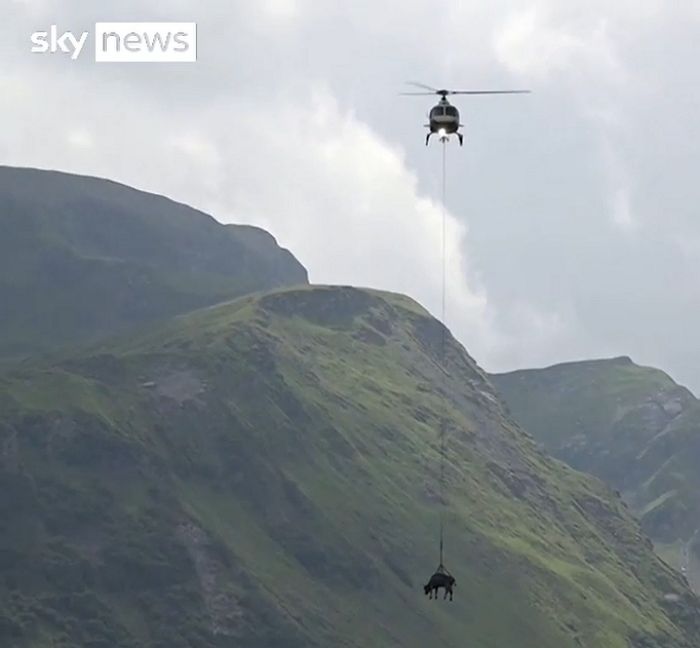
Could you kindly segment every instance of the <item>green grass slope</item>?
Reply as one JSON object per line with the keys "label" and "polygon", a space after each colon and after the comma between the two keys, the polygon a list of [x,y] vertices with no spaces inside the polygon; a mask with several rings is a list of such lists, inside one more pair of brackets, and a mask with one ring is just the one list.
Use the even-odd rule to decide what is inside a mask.
{"label": "green grass slope", "polygon": [[[544,455],[506,415],[489,381],[460,345],[447,335],[447,362],[441,361],[442,326],[408,298],[356,289],[314,287],[245,298],[180,317],[135,338],[126,338],[44,365],[29,363],[0,377],[0,646],[210,648],[383,647],[558,648],[695,648],[700,646],[700,607],[678,576],[658,559],[620,501],[601,484]],[[436,565],[438,427],[443,420],[447,430],[447,564],[458,580],[455,602],[429,601],[420,588]]]}
{"label": "green grass slope", "polygon": [[547,450],[576,468],[597,475],[622,492],[641,519],[645,530],[659,543],[666,544],[689,540],[700,526],[700,429],[700,406],[693,395],[660,370],[635,365],[628,357],[608,360],[569,363],[538,370],[528,370],[493,376],[492,379],[515,417]]}
{"label": "green grass slope", "polygon": [[21,355],[117,332],[136,324],[156,320],[255,291],[307,283],[306,271],[287,250],[281,249],[267,232],[251,227],[221,224],[206,214],[164,198],[104,180],[48,171],[0,167],[0,355]]}

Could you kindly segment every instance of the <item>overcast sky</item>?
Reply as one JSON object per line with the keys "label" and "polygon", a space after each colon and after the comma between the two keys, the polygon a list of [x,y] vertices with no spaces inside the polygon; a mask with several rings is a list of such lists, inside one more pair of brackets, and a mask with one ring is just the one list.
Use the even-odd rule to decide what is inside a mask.
{"label": "overcast sky", "polygon": [[[0,164],[52,168],[112,178],[205,209],[221,221],[253,223],[269,230],[306,265],[314,282],[364,285],[408,293],[439,316],[441,269],[440,146],[423,147],[425,116],[431,97],[398,97],[404,81],[414,79],[438,86],[469,88],[532,88],[531,96],[461,98],[458,102],[466,126],[463,150],[453,141],[448,148],[448,325],[485,369],[495,371],[583,358],[622,355],[662,368],[700,392],[700,153],[697,146],[700,133],[700,5],[697,1],[501,0],[477,1],[395,0],[113,0],[108,3],[71,0],[0,0]],[[95,64],[89,52],[78,60],[30,53],[29,33],[57,24],[60,30],[91,30],[96,20],[196,20],[199,32],[199,60],[196,64],[162,65]]]}

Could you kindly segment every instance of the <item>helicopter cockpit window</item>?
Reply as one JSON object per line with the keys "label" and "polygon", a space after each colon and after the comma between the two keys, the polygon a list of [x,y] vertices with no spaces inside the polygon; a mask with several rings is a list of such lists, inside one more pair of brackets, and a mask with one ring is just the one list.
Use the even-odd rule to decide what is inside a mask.
{"label": "helicopter cockpit window", "polygon": [[445,110],[445,114],[452,117],[457,117],[458,115],[457,109],[453,106],[447,106]]}
{"label": "helicopter cockpit window", "polygon": [[430,117],[432,118],[442,116],[444,113],[444,108],[441,106],[436,106],[431,109],[430,113]]}

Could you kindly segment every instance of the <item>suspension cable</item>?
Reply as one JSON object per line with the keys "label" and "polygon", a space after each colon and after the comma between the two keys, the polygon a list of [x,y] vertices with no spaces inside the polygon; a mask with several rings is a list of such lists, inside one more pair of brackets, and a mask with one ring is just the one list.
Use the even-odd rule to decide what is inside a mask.
{"label": "suspension cable", "polygon": [[[441,290],[441,320],[442,324],[441,331],[442,336],[441,343],[441,357],[443,377],[443,398],[446,398],[447,389],[446,346],[446,312],[447,290],[447,230],[446,193],[446,159],[447,137],[441,138],[442,146],[442,194],[441,198],[442,234],[442,267]],[[444,408],[440,420],[439,441],[440,445],[439,502],[439,541],[440,567],[444,566],[445,507],[446,509],[445,491],[446,412]]]}

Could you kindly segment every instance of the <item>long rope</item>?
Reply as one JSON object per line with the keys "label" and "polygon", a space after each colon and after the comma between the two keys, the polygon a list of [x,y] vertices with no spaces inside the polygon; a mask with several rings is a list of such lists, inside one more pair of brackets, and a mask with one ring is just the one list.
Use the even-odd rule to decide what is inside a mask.
{"label": "long rope", "polygon": [[[443,397],[445,397],[447,387],[446,374],[446,323],[447,273],[447,231],[446,194],[446,156],[447,140],[445,136],[442,140],[442,195],[441,199],[442,219],[442,284],[441,307],[442,334],[441,347],[443,378]],[[440,443],[439,508],[439,540],[440,566],[444,566],[444,552],[445,510],[446,506],[445,497],[445,458],[446,412],[443,411],[440,421]]]}

